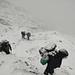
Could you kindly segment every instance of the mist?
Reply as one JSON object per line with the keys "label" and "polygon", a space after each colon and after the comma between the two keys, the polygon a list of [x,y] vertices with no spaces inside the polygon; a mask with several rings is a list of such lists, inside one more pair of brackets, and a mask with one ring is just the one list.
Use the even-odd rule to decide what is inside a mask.
{"label": "mist", "polygon": [[29,11],[32,15],[32,16],[36,17],[44,23],[45,23],[46,26],[45,27],[49,30],[56,30],[63,33],[73,36],[75,36],[75,1],[73,0],[12,0],[14,1],[10,0],[10,2],[12,2],[14,4],[24,8]]}

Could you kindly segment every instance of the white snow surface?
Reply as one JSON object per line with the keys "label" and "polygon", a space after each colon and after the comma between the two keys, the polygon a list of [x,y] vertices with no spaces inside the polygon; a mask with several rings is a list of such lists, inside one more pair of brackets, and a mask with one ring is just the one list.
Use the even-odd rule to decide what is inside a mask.
{"label": "white snow surface", "polygon": [[[3,0],[0,0],[0,41],[5,39],[9,40],[10,43],[12,47],[12,53],[8,55],[4,54],[6,53],[1,53],[0,56],[0,75],[43,75],[43,73],[46,67],[46,64],[45,66],[41,65],[40,60],[41,57],[39,53],[39,49],[42,47],[47,46],[45,45],[50,45],[51,42],[53,42],[57,44],[57,50],[62,49],[60,48],[65,48],[69,53],[69,54],[68,58],[64,59],[62,63],[61,68],[56,69],[54,75],[75,75],[75,45],[74,38],[71,37],[66,35],[66,36],[58,32],[54,31],[44,31],[40,23],[37,23],[35,19],[34,19],[30,16],[28,16],[27,12],[25,13],[26,12],[22,10],[17,7],[14,6],[7,1]],[[21,37],[21,30],[25,30],[26,32],[29,31],[33,34],[32,35],[30,39],[31,40],[23,39]]]}
{"label": "white snow surface", "polygon": [[[75,57],[74,56],[75,52],[74,49],[75,51],[74,43],[70,41],[68,41],[68,39],[63,38],[63,36],[59,33],[52,31],[53,32],[46,31],[48,32],[41,32],[33,33],[33,36],[29,39],[31,40],[24,39],[23,40],[19,34],[16,34],[15,39],[13,35],[12,38],[10,37],[7,38],[10,39],[11,47],[12,45],[13,50],[12,54],[9,55],[3,54],[0,55],[0,65],[1,63],[0,70],[0,75],[42,75],[46,67],[46,64],[45,66],[41,65],[40,60],[41,57],[39,53],[39,49],[42,47],[47,46],[45,45],[50,45],[51,42],[53,42],[57,44],[57,49],[65,48],[69,53],[69,54],[68,58],[63,60],[61,68],[55,70],[55,75],[74,75],[75,73],[75,64],[74,66],[75,60],[74,61]],[[9,36],[8,34],[7,36]],[[12,41],[13,40],[15,41]]]}

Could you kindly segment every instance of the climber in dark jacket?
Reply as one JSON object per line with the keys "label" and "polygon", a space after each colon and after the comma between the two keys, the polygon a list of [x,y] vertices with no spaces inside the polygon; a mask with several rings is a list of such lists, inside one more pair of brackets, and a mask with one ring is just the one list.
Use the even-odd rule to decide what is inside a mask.
{"label": "climber in dark jacket", "polygon": [[22,39],[25,39],[25,31],[21,31]]}
{"label": "climber in dark jacket", "polygon": [[60,67],[62,63],[62,59],[67,57],[68,56],[68,52],[64,49],[59,50],[54,52],[54,50],[52,54],[52,51],[50,55],[50,53],[48,54],[49,58],[48,63],[46,69],[44,73],[44,75],[48,75],[49,74],[53,75],[54,71],[55,68],[59,68]]}
{"label": "climber in dark jacket", "polygon": [[27,40],[30,40],[31,33],[29,32],[25,35],[27,35]]}
{"label": "climber in dark jacket", "polygon": [[11,44],[10,46],[9,41],[5,40],[1,42],[0,47],[0,52],[2,52],[2,51],[6,53],[6,54],[10,54],[10,51],[12,51]]}

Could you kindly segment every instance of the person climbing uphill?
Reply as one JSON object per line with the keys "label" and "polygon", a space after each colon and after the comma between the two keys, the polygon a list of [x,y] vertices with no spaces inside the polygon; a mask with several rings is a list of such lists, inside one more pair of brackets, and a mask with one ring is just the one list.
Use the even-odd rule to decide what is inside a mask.
{"label": "person climbing uphill", "polygon": [[2,40],[2,42],[0,42],[0,52],[5,52],[6,54],[10,54],[10,50],[11,52],[12,50],[11,46],[8,40]]}
{"label": "person climbing uphill", "polygon": [[25,31],[21,31],[22,39],[25,39]]}
{"label": "person climbing uphill", "polygon": [[50,47],[51,49],[46,48],[48,49],[45,48],[47,47],[42,47],[39,51],[39,52],[41,56],[42,57],[40,61],[42,65],[48,64],[47,65],[47,66],[44,72],[44,75],[50,75],[48,74],[53,75],[54,71],[54,69],[59,68],[60,68],[60,67],[62,63],[62,59],[67,57],[69,55],[67,50],[66,49],[62,49],[58,50],[56,49],[57,45],[55,44],[54,44]]}
{"label": "person climbing uphill", "polygon": [[26,35],[27,35],[27,40],[30,40],[31,34],[29,31]]}

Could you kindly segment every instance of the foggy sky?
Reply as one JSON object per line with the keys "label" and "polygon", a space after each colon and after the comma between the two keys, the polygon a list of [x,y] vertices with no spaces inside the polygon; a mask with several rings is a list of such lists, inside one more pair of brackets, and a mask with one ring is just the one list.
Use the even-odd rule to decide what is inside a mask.
{"label": "foggy sky", "polygon": [[13,3],[26,9],[31,12],[31,13],[33,16],[38,18],[39,19],[43,20],[43,22],[44,22],[49,26],[47,27],[51,29],[52,26],[52,29],[55,29],[59,31],[67,34],[74,35],[75,37],[75,0],[11,0]]}

